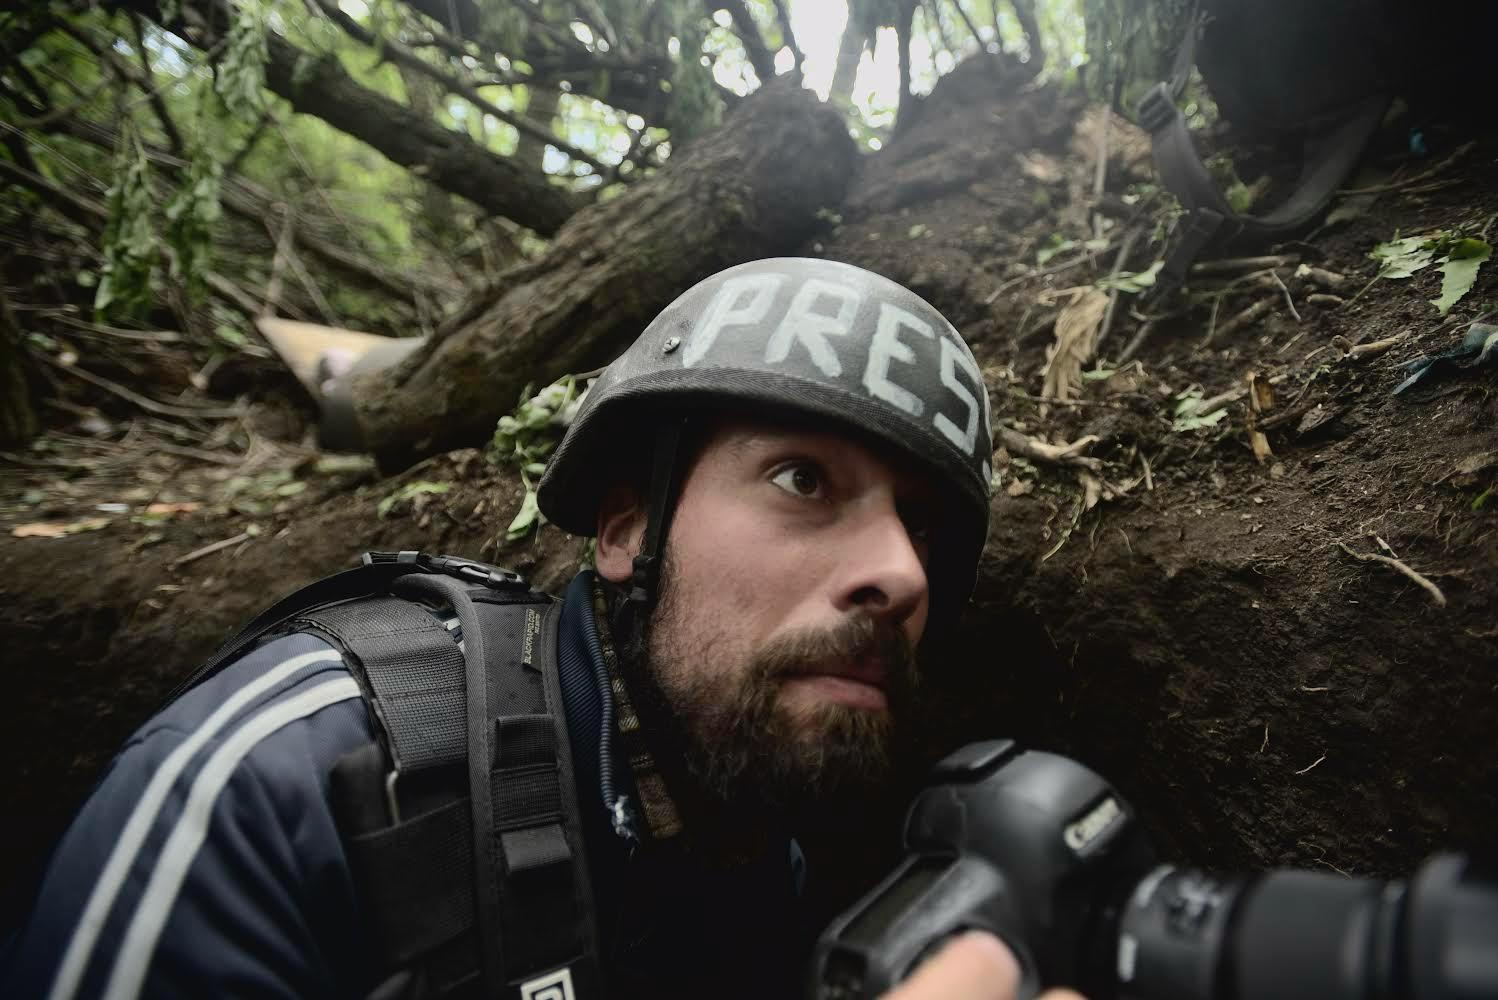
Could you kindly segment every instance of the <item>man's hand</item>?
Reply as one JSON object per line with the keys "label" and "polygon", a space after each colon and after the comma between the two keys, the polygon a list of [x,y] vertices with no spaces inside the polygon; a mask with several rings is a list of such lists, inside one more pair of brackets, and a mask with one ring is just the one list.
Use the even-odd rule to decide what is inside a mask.
{"label": "man's hand", "polygon": [[[885,995],[881,1000],[1015,1000],[1019,979],[1018,964],[1009,949],[995,936],[982,932],[969,932],[949,942],[932,958],[921,964],[910,979]],[[1047,991],[1037,1000],[1085,1000],[1080,995],[1068,990]]]}

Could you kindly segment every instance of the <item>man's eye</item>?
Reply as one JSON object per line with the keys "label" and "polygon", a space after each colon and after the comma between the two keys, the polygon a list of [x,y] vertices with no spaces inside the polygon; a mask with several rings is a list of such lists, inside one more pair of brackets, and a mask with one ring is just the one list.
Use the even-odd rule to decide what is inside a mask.
{"label": "man's eye", "polygon": [[819,469],[811,463],[802,462],[786,466],[774,474],[770,481],[783,490],[796,496],[812,498],[819,495],[823,488],[823,478]]}

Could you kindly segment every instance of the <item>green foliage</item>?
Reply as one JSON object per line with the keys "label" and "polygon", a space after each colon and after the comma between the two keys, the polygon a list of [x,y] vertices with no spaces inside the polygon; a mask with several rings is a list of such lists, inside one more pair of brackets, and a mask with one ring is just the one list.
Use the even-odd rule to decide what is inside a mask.
{"label": "green foliage", "polygon": [[114,162],[114,181],[107,194],[108,220],[103,240],[104,263],[95,294],[94,309],[100,316],[127,319],[139,314],[151,301],[151,276],[156,256],[149,169],[144,149],[133,130],[126,128]]}
{"label": "green foliage", "polygon": [[1214,427],[1226,417],[1228,410],[1224,407],[1219,407],[1209,412],[1200,412],[1204,393],[1198,386],[1177,395],[1173,414],[1172,428],[1177,434],[1194,430]]}
{"label": "green foliage", "polygon": [[1438,263],[1443,277],[1441,294],[1430,302],[1443,317],[1473,287],[1480,267],[1491,257],[1491,247],[1485,241],[1450,231],[1440,231],[1424,235],[1399,238],[1375,246],[1368,256],[1381,264],[1374,279],[1406,280],[1433,263]]}
{"label": "green foliage", "polygon": [[1118,86],[1123,107],[1130,109],[1150,86],[1168,78],[1174,53],[1185,36],[1188,15],[1194,6],[1191,0],[1083,0],[1088,62],[1088,86],[1095,97],[1110,100]]}
{"label": "green foliage", "polygon": [[384,519],[392,513],[397,506],[409,503],[419,506],[423,497],[444,494],[450,490],[452,484],[447,482],[417,481],[403,485],[380,501],[376,509],[378,518]]}
{"label": "green foliage", "polygon": [[1106,290],[1116,290],[1127,293],[1136,294],[1154,286],[1159,272],[1163,266],[1163,260],[1156,260],[1149,268],[1141,272],[1121,272],[1116,275],[1105,276],[1096,282],[1097,287]]}
{"label": "green foliage", "polygon": [[265,105],[264,74],[268,53],[265,21],[258,9],[240,7],[229,30],[224,56],[217,66],[217,92],[232,115],[248,120],[258,115]]}
{"label": "green foliage", "polygon": [[531,396],[528,388],[514,413],[500,417],[488,454],[496,465],[518,467],[526,492],[519,511],[507,529],[507,538],[512,541],[522,537],[534,527],[546,521],[539,511],[533,479],[544,474],[546,459],[557,445],[586,393],[576,376],[568,375]]}
{"label": "green foliage", "polygon": [[183,281],[190,297],[195,299],[201,296],[213,253],[214,228],[222,215],[219,198],[222,169],[206,149],[198,148],[191,157],[181,185],[165,205],[165,234],[170,261],[170,272],[173,277]]}
{"label": "green foliage", "polygon": [[1053,233],[1041,247],[1036,251],[1036,264],[1043,267],[1056,256],[1067,251],[1075,249],[1079,246],[1090,252],[1099,252],[1106,248],[1109,242],[1106,238],[1100,238],[1090,239],[1080,242],[1062,237],[1060,233]]}
{"label": "green foliage", "polygon": [[1446,316],[1449,311],[1474,285],[1479,268],[1491,257],[1491,248],[1488,243],[1474,238],[1464,238],[1453,241],[1445,260],[1440,266],[1443,277],[1441,295],[1436,299],[1430,300],[1442,316]]}
{"label": "green foliage", "polygon": [[1375,277],[1389,279],[1402,279],[1410,277],[1430,264],[1434,257],[1438,238],[1429,235],[1394,239],[1374,247],[1368,256],[1380,263],[1380,268]]}

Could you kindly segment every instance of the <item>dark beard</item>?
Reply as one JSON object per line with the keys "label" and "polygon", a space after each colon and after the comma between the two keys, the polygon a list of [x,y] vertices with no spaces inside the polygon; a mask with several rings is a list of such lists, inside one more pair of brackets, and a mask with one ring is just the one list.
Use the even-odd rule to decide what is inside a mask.
{"label": "dark beard", "polygon": [[[710,650],[662,650],[658,637],[684,613],[670,582],[674,576],[668,551],[661,594],[639,654],[623,667],[632,692],[638,692],[653,726],[665,730],[667,759],[683,766],[693,794],[736,813],[772,814],[792,822],[828,810],[837,811],[869,796],[890,779],[903,724],[912,719],[917,690],[915,653],[899,625],[859,615],[833,629],[787,635],[759,649],[743,673],[682,672],[680,663],[660,663],[661,655],[706,658]],[[873,712],[830,702],[792,712],[780,697],[785,680],[831,663],[873,657],[884,666],[887,709]]]}

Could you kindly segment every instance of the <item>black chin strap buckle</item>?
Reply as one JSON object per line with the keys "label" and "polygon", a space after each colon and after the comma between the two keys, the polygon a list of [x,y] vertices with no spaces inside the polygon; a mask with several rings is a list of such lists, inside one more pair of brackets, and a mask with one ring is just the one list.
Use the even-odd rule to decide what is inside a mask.
{"label": "black chin strap buckle", "polygon": [[628,601],[641,612],[646,612],[653,606],[657,597],[664,542],[675,503],[679,472],[679,447],[685,419],[674,419],[663,422],[658,429],[653,452],[650,492],[647,498],[647,521],[640,552],[633,558],[631,584]]}

